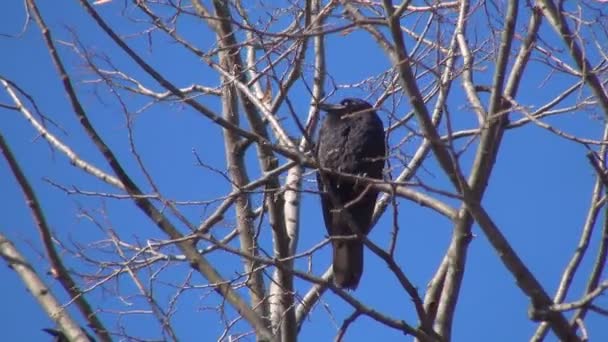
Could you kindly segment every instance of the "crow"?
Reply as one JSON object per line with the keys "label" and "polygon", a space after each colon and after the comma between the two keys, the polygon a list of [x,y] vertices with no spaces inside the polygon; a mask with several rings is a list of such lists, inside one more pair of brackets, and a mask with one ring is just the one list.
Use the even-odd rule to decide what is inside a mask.
{"label": "crow", "polygon": [[[48,328],[47,328],[42,329],[42,330],[53,336],[53,342],[69,342],[69,340],[62,331],[56,329]],[[88,338],[90,342],[96,342],[96,340],[88,333],[84,330],[83,330]]]}
{"label": "crow", "polygon": [[[385,134],[382,122],[370,104],[364,100],[353,98],[345,98],[338,104],[321,103],[316,106],[327,113],[320,129],[317,144],[317,155],[319,166],[337,172],[381,179],[386,156]],[[369,188],[368,184],[346,179],[338,175],[317,172],[317,181],[319,189],[325,225],[329,236],[351,236],[359,230],[361,234],[366,234],[371,230],[372,217],[378,192]],[[355,289],[360,281],[363,269],[363,242],[359,239],[332,239],[334,283],[338,288]],[[350,214],[346,216],[342,210]],[[355,226],[350,226],[349,221]]]}

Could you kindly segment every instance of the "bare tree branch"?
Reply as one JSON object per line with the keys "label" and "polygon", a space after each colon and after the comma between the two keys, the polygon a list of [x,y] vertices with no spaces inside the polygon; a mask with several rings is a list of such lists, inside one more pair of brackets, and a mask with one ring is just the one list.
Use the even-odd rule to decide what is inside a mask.
{"label": "bare tree branch", "polygon": [[[596,340],[598,317],[608,316],[601,299],[606,290],[605,269],[608,254],[606,134],[608,55],[608,14],[599,2],[586,0],[576,4],[541,0],[519,6],[522,2],[447,1],[424,4],[411,1],[196,1],[140,0],[98,3],[84,0],[74,2],[90,20],[78,21],[66,11],[50,8],[40,13],[36,0],[27,0],[23,18],[36,24],[43,40],[32,42],[22,35],[1,34],[14,43],[48,51],[14,63],[25,71],[0,78],[5,95],[0,105],[10,116],[4,126],[20,160],[25,152],[31,177],[20,170],[7,180],[24,193],[35,224],[19,233],[29,240],[38,233],[44,250],[30,267],[51,263],[53,276],[69,290],[69,304],[89,300],[96,312],[81,311],[102,340],[109,341],[109,332],[93,319],[108,319],[114,338],[129,340],[145,339],[132,317],[146,316],[146,326],[170,342],[185,339],[182,318],[204,316],[205,328],[213,327],[218,340],[296,341],[312,331],[326,339],[349,340],[358,329],[386,329],[391,335],[410,335],[417,341],[457,341],[471,324],[459,306],[471,305],[465,289],[481,287],[479,265],[473,245],[495,251],[522,296],[529,298],[529,318],[539,325],[531,340],[542,341],[551,330],[560,341]],[[318,167],[315,143],[320,101],[355,96],[371,103],[385,126],[386,162],[382,180]],[[563,198],[550,198],[542,179],[577,171],[576,184],[588,182],[592,189],[589,207],[560,213],[569,219],[587,209],[580,229],[563,229],[554,238],[577,241],[552,299],[547,292],[554,267],[535,267],[558,260],[529,260],[533,242],[509,227],[520,218],[509,214],[533,203],[537,218],[555,223],[549,204],[579,203],[589,193],[565,185]],[[345,221],[357,234],[325,237],[314,176],[318,172],[323,180],[328,174],[377,191],[373,235],[362,236],[358,221],[343,211]],[[348,293],[333,285],[327,245],[359,238],[370,256],[360,288]],[[48,189],[73,204],[59,206],[35,197],[36,178]],[[529,169],[542,158],[557,155],[569,164],[562,168],[551,157],[547,170]],[[56,73],[41,72],[35,80],[26,72],[32,62],[48,72],[47,55]],[[497,316],[509,298],[500,298],[500,305],[484,306],[483,311]],[[43,215],[51,207],[59,230],[52,232]],[[508,187],[530,186],[530,193],[511,193]],[[55,153],[77,167],[53,163]],[[575,155],[581,148],[587,152],[590,166]],[[472,239],[477,225],[486,239]],[[112,304],[98,301],[99,295],[115,299]],[[3,201],[15,202],[8,190]],[[506,280],[492,276],[492,285]],[[11,225],[18,213],[6,216]],[[543,20],[552,28],[541,30]],[[356,200],[339,206],[351,208]],[[534,233],[546,228],[535,224]],[[324,324],[336,330],[318,329]]]}
{"label": "bare tree branch", "polygon": [[53,295],[50,290],[37,275],[33,268],[17,250],[13,244],[2,234],[0,234],[0,255],[10,267],[18,273],[27,287],[30,293],[32,293],[47,314],[58,324],[62,331],[71,341],[80,342],[89,342],[87,336],[80,328],[76,322],[72,320],[61,305]]}
{"label": "bare tree branch", "polygon": [[[65,290],[76,304],[78,308],[102,341],[111,341],[108,332],[92,309],[81,291],[68,272],[53,245],[50,231],[38,200],[26,177],[2,135],[0,133],[0,149],[23,192],[37,227],[54,272]],[[19,274],[30,291],[49,315],[59,326],[66,335],[75,341],[88,341],[86,335],[74,321],[65,313],[63,308],[51,293],[49,289],[38,276],[33,268],[17,250],[14,246],[4,235],[0,234],[0,253],[7,263]]]}

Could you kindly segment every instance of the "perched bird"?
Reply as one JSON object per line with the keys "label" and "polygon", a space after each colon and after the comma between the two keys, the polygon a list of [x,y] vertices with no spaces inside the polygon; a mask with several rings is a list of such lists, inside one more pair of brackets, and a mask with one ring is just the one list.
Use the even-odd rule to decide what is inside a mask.
{"label": "perched bird", "polygon": [[[346,98],[338,104],[321,103],[316,106],[327,113],[320,129],[317,145],[317,156],[320,167],[330,169],[337,172],[381,179],[386,155],[385,134],[382,122],[370,104],[363,100],[354,98]],[[358,228],[362,234],[367,234],[371,228],[371,223],[378,192],[369,188],[368,184],[346,179],[340,176],[324,173],[324,178],[317,172],[317,178],[325,225],[329,236],[353,236]],[[337,287],[353,289],[357,287],[363,271],[363,242],[359,239],[336,239],[332,241],[334,282]],[[352,228],[342,208],[349,213],[356,226]]]}
{"label": "perched bird", "polygon": [[[41,329],[54,337],[52,341],[55,342],[69,342],[69,340],[62,331],[56,329],[48,328]],[[90,342],[96,342],[96,340],[89,334],[85,331],[83,330],[88,338]]]}

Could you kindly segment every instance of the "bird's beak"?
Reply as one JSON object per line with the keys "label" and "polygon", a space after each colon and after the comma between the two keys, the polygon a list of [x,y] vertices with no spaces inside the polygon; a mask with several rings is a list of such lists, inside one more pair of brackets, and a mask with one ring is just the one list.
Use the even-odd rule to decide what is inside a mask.
{"label": "bird's beak", "polygon": [[345,106],[344,106],[340,104],[339,104],[317,103],[316,106],[318,108],[321,110],[328,112],[336,112],[341,111],[345,109]]}

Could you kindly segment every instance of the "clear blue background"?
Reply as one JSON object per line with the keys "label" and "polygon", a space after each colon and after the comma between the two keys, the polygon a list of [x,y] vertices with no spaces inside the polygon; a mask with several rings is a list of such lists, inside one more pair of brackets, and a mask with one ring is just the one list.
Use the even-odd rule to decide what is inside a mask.
{"label": "clear blue background", "polygon": [[[585,157],[586,149],[531,124],[506,132],[494,172],[483,204],[509,241],[549,293],[554,293],[564,268],[575,249],[588,207],[595,174]],[[44,179],[87,191],[118,192],[72,166],[62,154],[53,151],[18,112],[1,109],[0,129],[32,184],[53,232],[71,249],[82,248],[96,258],[102,256],[91,243],[107,238],[105,233],[82,213],[95,217],[103,227],[115,230],[122,239],[134,243],[165,236],[127,200],[67,195]],[[175,200],[207,201],[227,193],[230,187],[221,176],[197,165],[193,150],[207,163],[223,170],[225,164],[220,129],[191,109],[178,104],[158,104],[132,116],[137,149],[164,195]],[[38,2],[78,90],[78,94],[98,132],[145,191],[150,191],[130,152],[123,110],[103,85],[85,82],[96,78],[65,43],[79,39],[86,48],[105,56],[156,91],[162,90],[105,37],[77,4]],[[476,226],[454,323],[453,341],[527,341],[537,326],[527,319],[528,301]],[[108,166],[81,129],[68,103],[37,27],[31,22],[21,34],[25,18],[22,2],[5,2],[0,13],[0,33],[20,36],[0,38],[0,75],[17,83],[35,98],[43,113],[63,128],[49,126],[51,130],[83,158],[109,172]],[[400,198],[399,207],[401,234],[395,259],[424,295],[425,286],[436,270],[450,241],[452,224],[443,217]],[[196,83],[218,87],[218,77],[198,60],[161,34],[152,34],[151,41],[134,35],[148,26],[121,18],[122,2],[117,1],[97,9],[141,56],[180,87]],[[67,300],[63,290],[45,273],[48,269],[36,229],[12,174],[4,161],[0,163],[0,199],[3,209],[0,218],[0,230],[14,241],[60,298]],[[53,326],[12,270],[6,267],[0,269],[0,290],[4,304],[0,306],[2,341],[48,341],[41,328]],[[335,34],[327,39],[328,71],[337,84],[356,82],[388,69],[389,63],[366,32],[355,31],[345,35]],[[415,325],[416,317],[411,302],[381,260],[367,252],[365,273],[355,296],[365,304]],[[217,305],[220,301],[204,296],[210,290],[189,290],[178,303],[172,323],[181,341],[214,341],[223,329],[214,311],[203,307]],[[303,325],[301,341],[331,341],[340,325],[353,309],[329,292]],[[522,104],[539,106],[577,81],[557,74],[541,85],[548,69],[536,62],[529,67],[517,98]],[[591,109],[547,120],[570,133],[599,140],[603,127],[603,113]],[[318,243],[325,235],[317,196],[310,193],[303,195],[300,252]],[[111,292],[95,291],[89,297],[95,308],[118,311],[147,307],[142,299],[127,296],[137,292],[128,278],[114,284],[126,298],[118,298]],[[363,316],[350,328],[345,341],[392,340],[402,335]],[[455,129],[474,128],[477,121],[463,96],[460,80],[456,80],[448,105]],[[161,337],[157,322],[148,315],[133,313],[120,317],[130,334],[152,339]],[[183,34],[203,48],[213,48],[215,38],[205,26],[192,19],[181,21]],[[575,300],[582,294],[598,243],[598,230],[568,297]],[[453,190],[432,159],[417,173],[421,180],[437,188]],[[608,340],[607,320],[590,312],[587,324],[593,341]],[[290,96],[301,121],[305,119],[310,96],[302,84],[297,84]],[[392,208],[375,228],[370,238],[381,246],[389,245]],[[228,277],[238,270],[238,259],[220,252],[209,256]],[[191,222],[198,223],[214,209],[214,205],[180,207]],[[179,284],[190,269],[185,265],[171,265],[161,276]],[[489,84],[493,69],[492,60],[480,61],[476,82]],[[328,247],[314,256],[313,270],[318,276],[329,264]],[[468,33],[472,36],[488,34],[478,10]],[[148,103],[138,97],[122,94],[130,109],[134,112]],[[361,89],[339,89],[333,99],[349,96],[367,97]],[[108,311],[99,315],[111,330],[116,327],[118,316]],[[165,305],[176,289],[160,286],[158,300]],[[215,231],[218,237],[228,232],[234,219],[229,216]],[[546,25],[541,31],[547,43],[562,44]],[[282,114],[291,135],[299,134],[285,108]],[[263,246],[270,252],[268,224],[261,225]],[[96,268],[68,257],[68,264],[93,272]],[[219,109],[216,98],[203,97],[198,100],[213,109]],[[254,153],[249,156],[252,180],[259,172]],[[461,158],[464,170],[468,170],[475,146]],[[296,286],[302,296],[310,285],[298,280]],[[403,153],[414,153],[415,141],[402,147]],[[201,285],[207,282],[196,274],[191,283]],[[523,7],[519,24],[527,22],[527,9]],[[391,106],[380,112],[386,125]],[[406,111],[405,98],[395,115],[399,116]],[[1,103],[11,103],[4,90],[0,94]],[[125,11],[132,18],[143,18],[134,10]],[[305,188],[316,188],[310,176]],[[304,271],[308,265],[302,260],[297,266]],[[398,140],[403,131],[392,136],[392,143]],[[608,304],[604,298],[598,304]]]}

